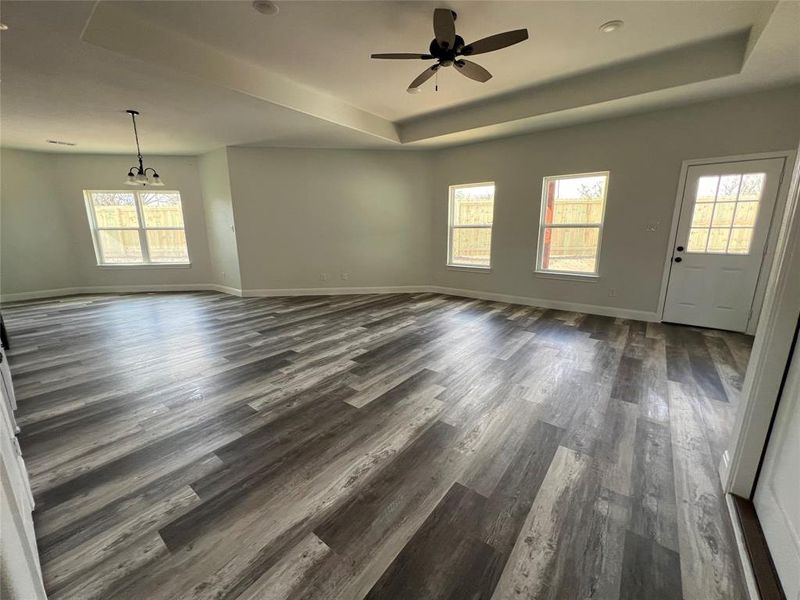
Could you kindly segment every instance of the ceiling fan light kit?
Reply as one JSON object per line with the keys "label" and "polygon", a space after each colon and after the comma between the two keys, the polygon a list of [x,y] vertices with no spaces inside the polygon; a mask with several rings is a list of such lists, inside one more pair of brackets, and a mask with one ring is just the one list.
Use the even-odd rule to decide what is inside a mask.
{"label": "ceiling fan light kit", "polygon": [[456,33],[455,27],[456,13],[448,9],[434,9],[433,24],[435,38],[431,41],[428,54],[402,53],[371,54],[372,59],[409,60],[434,60],[438,62],[427,69],[411,82],[407,90],[410,93],[417,93],[422,84],[436,74],[440,68],[454,66],[459,73],[471,79],[483,83],[489,80],[493,75],[479,65],[462,57],[495,51],[528,40],[528,29],[514,30],[490,36],[466,45],[464,39]]}
{"label": "ceiling fan light kit", "polygon": [[[125,185],[138,186],[144,186],[148,185],[161,188],[164,184],[156,170],[151,167],[145,168],[143,165],[143,157],[141,153],[136,122],[136,117],[140,112],[129,108],[126,112],[131,115],[137,148],[138,166],[134,166],[129,169],[126,180],[124,182]],[[148,174],[149,170],[153,172]]]}

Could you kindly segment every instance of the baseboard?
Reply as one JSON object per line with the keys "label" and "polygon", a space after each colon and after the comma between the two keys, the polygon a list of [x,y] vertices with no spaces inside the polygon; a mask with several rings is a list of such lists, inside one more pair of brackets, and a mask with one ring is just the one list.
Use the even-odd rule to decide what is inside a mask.
{"label": "baseboard", "polygon": [[246,297],[261,297],[327,295],[376,294],[399,293],[434,293],[492,301],[606,316],[654,322],[659,322],[657,312],[578,303],[510,295],[489,292],[428,285],[410,286],[344,287],[316,288],[254,289],[244,289],[242,295]]}
{"label": "baseboard", "polygon": [[214,284],[201,284],[160,284],[138,285],[100,286],[90,286],[63,288],[4,294],[0,295],[0,302],[12,302],[60,297],[84,294],[122,293],[165,292],[196,291],[217,291],[241,297],[242,291],[231,287]]}
{"label": "baseboard", "polygon": [[85,288],[77,287],[65,288],[33,291],[31,292],[24,292],[0,294],[0,302],[12,302],[39,299],[74,295],[84,293]]}
{"label": "baseboard", "polygon": [[427,285],[303,288],[240,289],[218,284],[193,284],[126,285],[118,286],[93,286],[53,289],[0,295],[0,302],[12,302],[84,294],[188,291],[215,291],[240,297],[320,296],[333,295],[381,294],[404,293],[435,293],[491,301],[621,318],[655,322],[659,320],[656,313],[638,310],[511,295],[489,292]]}
{"label": "baseboard", "polygon": [[730,458],[729,451],[725,450],[722,455],[720,462],[718,466],[718,473],[722,487],[725,489],[727,488],[727,483],[730,473]]}
{"label": "baseboard", "polygon": [[474,290],[469,290],[435,286],[428,286],[426,290],[444,294],[485,300],[575,312],[652,322],[658,322],[659,318],[655,312],[570,302],[555,300],[510,295]]}
{"label": "baseboard", "polygon": [[208,289],[219,292],[240,297],[243,297],[243,291],[240,289],[231,287],[217,284],[209,284]]}
{"label": "baseboard", "polygon": [[431,286],[416,286],[382,286],[348,287],[308,288],[281,288],[259,289],[244,289],[242,295],[245,297],[269,297],[292,296],[317,296],[340,295],[379,294],[410,293],[419,293],[432,291]]}

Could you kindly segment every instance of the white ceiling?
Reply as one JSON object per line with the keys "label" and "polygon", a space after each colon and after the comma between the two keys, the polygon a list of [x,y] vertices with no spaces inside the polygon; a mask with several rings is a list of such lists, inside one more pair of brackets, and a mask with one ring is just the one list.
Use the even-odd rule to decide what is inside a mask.
{"label": "white ceiling", "polygon": [[[80,42],[80,35],[95,2],[4,2],[0,17],[10,28],[0,34],[0,138],[3,146],[58,152],[130,152],[133,142],[130,121],[124,109],[135,108],[142,113],[139,124],[144,151],[168,154],[192,154],[223,146],[256,142],[278,146],[361,147],[385,144],[365,134],[193,78],[177,76],[172,72]],[[74,148],[47,144],[47,138],[78,143]]]}
{"label": "white ceiling", "polygon": [[[621,114],[800,81],[800,2],[693,1],[609,2],[497,2],[281,1],[277,17],[255,13],[249,1],[35,2],[3,1],[1,18],[10,28],[0,34],[0,140],[4,146],[72,152],[129,152],[131,139],[125,108],[140,109],[144,149],[152,153],[195,153],[226,145],[397,148],[455,144],[614,114]],[[432,9],[445,6],[458,11],[457,30],[467,41],[510,29],[528,27],[532,38],[524,44],[474,58],[495,75],[486,85],[469,80],[446,68],[440,75],[438,93],[428,83],[423,93],[409,96],[404,88],[428,63],[413,61],[370,61],[370,52],[425,52],[431,39]],[[626,26],[611,35],[598,32],[600,23],[623,18]],[[77,142],[76,148],[48,145],[46,138]]]}
{"label": "white ceiling", "polygon": [[[329,93],[370,112],[394,121],[516,90],[695,41],[749,28],[767,4],[759,1],[715,2],[478,2],[330,2],[280,2],[280,14],[273,17],[257,14],[248,2],[208,1],[156,1],[149,2],[144,17],[166,28],[180,32],[244,60],[263,65],[290,78]],[[514,47],[473,58],[495,75],[485,86],[468,79],[451,69],[441,72],[437,94],[429,83],[421,95],[405,94],[408,84],[430,64],[422,61],[379,61],[368,58],[372,52],[426,52],[433,37],[432,22],[433,9],[445,6],[458,12],[457,31],[468,43],[491,34],[525,27],[531,39]],[[613,35],[600,33],[598,25],[613,19],[623,19],[627,25]],[[126,2],[133,9],[139,4]]]}

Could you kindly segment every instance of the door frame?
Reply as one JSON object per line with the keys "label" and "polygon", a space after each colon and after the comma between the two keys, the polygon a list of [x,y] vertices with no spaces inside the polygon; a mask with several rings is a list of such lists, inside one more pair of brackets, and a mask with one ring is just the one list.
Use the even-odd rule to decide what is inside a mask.
{"label": "door frame", "polygon": [[793,150],[779,151],[683,160],[681,167],[676,194],[671,225],[666,248],[658,306],[656,312],[657,320],[662,321],[665,310],[668,286],[673,253],[675,245],[689,168],[693,166],[770,159],[784,159],[784,164],[775,205],[771,216],[765,249],[762,258],[750,315],[746,330],[747,334],[754,335],[762,308],[769,269],[764,267],[772,263],[778,236],[778,221],[775,216],[783,213],[788,195],[790,178],[786,176],[788,168],[792,165],[797,152]]}
{"label": "door frame", "polygon": [[800,270],[800,146],[791,165],[791,175],[783,179],[789,182],[788,197],[781,215],[774,260],[770,267],[763,307],[763,317],[758,324],[749,362],[743,383],[731,436],[719,466],[719,474],[737,541],[737,548],[744,568],[747,587],[752,598],[759,598],[759,593],[748,551],[744,546],[743,527],[736,509],[734,495],[751,503],[766,449],[791,356],[800,310],[800,279],[796,275]]}
{"label": "door frame", "polygon": [[764,305],[763,317],[758,325],[729,443],[719,468],[724,490],[751,500],[783,382],[783,378],[788,364],[800,309],[800,279],[796,275],[800,270],[800,155],[794,162],[790,182],[791,190],[783,212],[775,260],[770,270]]}

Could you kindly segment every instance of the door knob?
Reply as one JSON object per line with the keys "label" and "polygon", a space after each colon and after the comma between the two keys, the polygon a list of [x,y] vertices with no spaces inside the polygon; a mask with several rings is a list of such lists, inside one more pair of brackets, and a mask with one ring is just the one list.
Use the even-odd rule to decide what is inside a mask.
{"label": "door knob", "polygon": [[682,258],[680,257],[675,257],[673,261],[677,263],[682,262]]}

